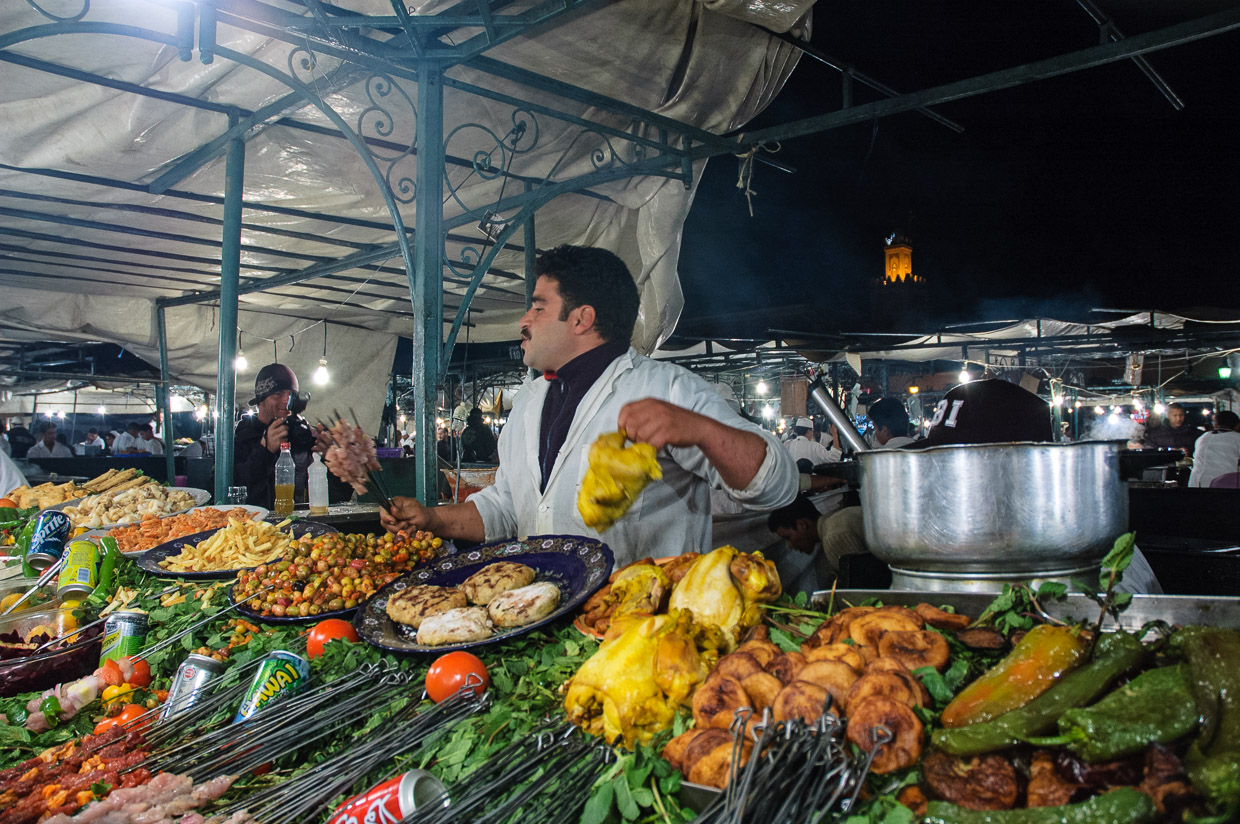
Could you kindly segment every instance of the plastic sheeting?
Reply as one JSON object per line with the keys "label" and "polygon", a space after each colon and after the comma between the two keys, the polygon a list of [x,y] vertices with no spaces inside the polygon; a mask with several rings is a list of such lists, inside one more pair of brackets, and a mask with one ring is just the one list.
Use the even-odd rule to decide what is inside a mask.
{"label": "plastic sheeting", "polygon": [[[0,280],[17,298],[0,317],[29,339],[49,336],[119,342],[153,361],[152,299],[217,287],[221,206],[0,170],[0,207],[51,217],[7,213],[0,221]],[[542,73],[719,134],[740,127],[771,102],[800,54],[751,23],[805,30],[811,0],[756,5],[716,0],[622,0],[591,4],[486,52],[489,59]],[[0,102],[0,163],[67,171],[147,184],[228,125],[221,115],[5,64]],[[538,247],[569,243],[605,246],[621,255],[633,271],[643,299],[635,345],[648,352],[673,331],[684,303],[676,270],[682,228],[695,189],[662,177],[639,177],[596,186],[592,195],[564,194],[536,213]],[[445,152],[450,155],[444,213],[448,219],[517,192],[520,182],[488,177],[459,161],[485,150],[515,174],[560,182],[591,172],[601,156],[614,163],[633,160],[631,144],[448,87],[445,92]],[[354,389],[352,404],[384,384],[395,335],[412,333],[409,290],[399,255],[383,263],[242,297],[242,329],[272,338],[305,325],[301,318],[349,318],[372,334],[351,336],[366,354],[328,396]],[[284,125],[257,128],[246,147],[245,200],[391,225],[376,184],[348,141]],[[129,38],[84,33],[39,39],[14,46],[11,51],[155,89],[254,110],[287,94],[289,89],[264,75],[219,57],[210,65],[180,61],[174,48]],[[246,209],[242,278],[288,272],[393,240],[392,231]],[[501,252],[472,304],[470,340],[511,340],[525,301],[520,249]],[[177,382],[215,386],[215,350],[209,309],[179,309],[169,314],[172,371]],[[449,78],[557,108],[632,134],[655,136],[646,126],[466,67],[450,69]],[[343,120],[375,136],[376,118],[365,113],[379,89],[363,75],[332,88],[321,76],[312,81]],[[292,45],[220,23],[218,43],[280,69],[301,68]],[[175,31],[173,12],[162,4],[129,0],[92,6],[86,18]],[[462,274],[447,273],[444,322],[449,323],[465,289],[467,247],[485,248],[475,221],[452,232],[445,250]],[[412,142],[416,86],[399,80],[382,100],[391,117],[393,142]],[[222,197],[224,160],[217,158],[173,186],[174,190]],[[0,34],[48,22],[23,3],[0,3]],[[522,116],[537,123],[517,152],[498,152],[496,145]],[[300,104],[285,115],[312,126],[332,126],[322,111]],[[280,357],[308,375],[321,352],[299,348]],[[390,16],[391,4],[377,0],[345,0],[340,7]],[[413,172],[410,155],[392,166],[391,181]],[[412,10],[428,14],[446,3],[419,3]],[[401,209],[406,226],[414,226],[413,205]],[[251,364],[266,362],[243,341]],[[276,1],[275,5],[306,15],[304,8]],[[161,208],[161,213],[131,211],[132,206]],[[456,43],[474,32],[453,33]]]}

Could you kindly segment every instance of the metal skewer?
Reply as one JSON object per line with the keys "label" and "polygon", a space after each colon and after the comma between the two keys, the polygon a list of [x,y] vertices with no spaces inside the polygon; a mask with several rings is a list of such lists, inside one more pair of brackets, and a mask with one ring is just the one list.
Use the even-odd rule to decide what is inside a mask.
{"label": "metal skewer", "polygon": [[237,608],[256,597],[274,588],[274,585],[269,585],[264,589],[256,592],[246,598],[242,599],[181,631],[148,648],[133,656],[131,660],[142,660],[154,653],[225,614]]}
{"label": "metal skewer", "polygon": [[77,628],[54,638],[36,648],[31,654],[32,656],[73,635],[78,634],[106,622],[107,617],[104,617]]}
{"label": "metal skewer", "polygon": [[43,571],[33,586],[29,589],[15,602],[3,611],[0,616],[8,615],[14,611],[19,606],[27,600],[39,589],[46,585],[55,575],[63,565],[65,561],[65,557],[63,556]]}

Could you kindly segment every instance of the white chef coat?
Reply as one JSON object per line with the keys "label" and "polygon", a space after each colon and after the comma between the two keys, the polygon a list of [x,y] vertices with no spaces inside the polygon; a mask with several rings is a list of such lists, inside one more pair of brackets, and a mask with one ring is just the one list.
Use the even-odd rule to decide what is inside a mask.
{"label": "white chef coat", "polygon": [[914,438],[905,436],[895,436],[881,446],[875,445],[874,449],[896,449],[916,442]]}
{"label": "white chef coat", "polygon": [[[773,435],[739,417],[707,383],[684,368],[646,358],[631,348],[605,369],[581,401],[544,491],[540,492],[539,442],[542,406],[550,383],[542,377],[527,383],[517,396],[498,444],[500,463],[494,484],[470,497],[482,516],[487,541],[544,534],[568,534],[599,538],[613,550],[617,568],[647,556],[661,557],[712,549],[710,487],[720,488],[749,509],[770,510],[789,504],[798,492],[798,477],[793,459]],[[588,448],[600,435],[618,430],[618,415],[624,404],[645,398],[657,398],[691,410],[741,430],[757,433],[767,442],[766,456],[755,476],[743,490],[728,487],[698,448],[665,447],[657,453],[664,478],[645,487],[627,513],[603,534],[586,527],[577,507],[577,494],[588,465]]]}
{"label": "white chef coat", "polygon": [[807,437],[798,435],[792,439],[784,442],[783,446],[790,454],[794,462],[803,459],[808,459],[815,465],[831,462],[831,456],[829,450],[820,443]]}
{"label": "white chef coat", "polygon": [[154,456],[162,456],[164,453],[162,441],[156,437],[149,440],[143,439],[140,434],[137,440],[137,447],[143,451],[147,452]]}
{"label": "white chef coat", "polygon": [[16,488],[27,485],[27,481],[21,471],[7,454],[0,452],[0,496],[6,497]]}
{"label": "white chef coat", "polygon": [[1211,482],[1221,475],[1240,471],[1240,432],[1213,430],[1205,433],[1197,439],[1193,455],[1193,466],[1188,483],[1189,487],[1209,487]]}
{"label": "white chef coat", "polygon": [[62,444],[58,443],[54,444],[54,448],[49,450],[41,440],[37,443],[30,447],[26,455],[27,459],[46,458],[69,458],[74,457],[72,450]]}
{"label": "white chef coat", "polygon": [[115,438],[111,452],[115,455],[123,454],[125,451],[135,449],[143,449],[140,436],[132,436],[127,432],[123,432]]}

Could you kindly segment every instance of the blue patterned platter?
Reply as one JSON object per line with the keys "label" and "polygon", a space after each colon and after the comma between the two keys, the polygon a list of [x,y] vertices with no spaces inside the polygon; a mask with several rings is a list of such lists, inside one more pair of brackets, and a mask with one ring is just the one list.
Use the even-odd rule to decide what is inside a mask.
{"label": "blue patterned platter", "polygon": [[[441,653],[497,643],[528,632],[573,612],[608,580],[613,564],[613,554],[609,547],[597,540],[578,536],[546,535],[517,540],[492,542],[439,559],[382,588],[362,606],[353,622],[362,639],[381,649],[401,653]],[[560,604],[553,613],[539,621],[520,627],[510,628],[479,641],[435,646],[416,644],[416,630],[392,621],[386,613],[387,599],[411,585],[457,586],[482,568],[497,561],[519,562],[536,570],[536,580],[555,583],[561,594]]]}
{"label": "blue patterned platter", "polygon": [[[198,572],[171,572],[159,566],[159,562],[171,556],[179,555],[185,546],[200,543],[219,530],[213,529],[185,536],[168,541],[145,552],[136,558],[138,566],[149,573],[161,577],[168,577],[192,580],[225,580],[233,578],[244,568]],[[296,521],[289,525],[294,537],[299,538],[307,534],[313,537],[338,532],[335,528],[329,525],[310,521]]]}

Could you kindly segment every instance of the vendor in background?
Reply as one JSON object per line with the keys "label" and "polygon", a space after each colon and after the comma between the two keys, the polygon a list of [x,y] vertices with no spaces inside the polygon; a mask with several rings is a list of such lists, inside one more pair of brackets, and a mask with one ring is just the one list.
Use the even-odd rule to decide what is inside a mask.
{"label": "vendor in background", "polygon": [[105,448],[104,440],[100,436],[97,428],[92,427],[88,431],[86,436],[81,445],[84,449],[84,455],[101,454]]}
{"label": "vendor in background", "polygon": [[460,438],[463,462],[489,462],[494,460],[496,451],[496,439],[489,426],[484,421],[483,414],[479,408],[475,407],[469,413],[466,424]]}
{"label": "vendor in background", "polygon": [[1196,440],[1204,433],[1201,428],[1188,424],[1186,420],[1187,416],[1185,408],[1178,402],[1167,405],[1163,422],[1159,425],[1147,428],[1144,439],[1146,445],[1153,448],[1168,449],[1184,449],[1187,455],[1192,455]]}
{"label": "vendor in background", "polygon": [[873,444],[875,448],[893,449],[903,447],[916,442],[910,435],[910,420],[904,404],[896,398],[881,398],[867,408],[867,415],[873,425]]}
{"label": "vendor in background", "polygon": [[[793,427],[793,437],[783,443],[784,448],[790,453],[802,474],[810,473],[815,465],[831,462],[831,456],[828,449],[813,438],[813,423],[809,418],[803,417],[794,418]],[[802,460],[808,463],[803,465]]]}
{"label": "vendor in background", "polygon": [[50,458],[69,458],[74,457],[72,450],[57,441],[57,428],[54,422],[46,421],[40,429],[40,441],[29,448],[26,454],[27,459]]}
{"label": "vendor in background", "polygon": [[7,435],[12,457],[16,459],[26,458],[28,449],[38,441],[24,425],[19,422],[9,429]]}
{"label": "vendor in background", "polygon": [[21,471],[7,454],[0,452],[0,497],[6,497],[16,488],[27,485],[27,481]]}
{"label": "vendor in background", "polygon": [[112,445],[112,455],[134,454],[144,451],[141,442],[141,425],[136,421],[130,421],[125,432],[119,434]]}
{"label": "vendor in background", "polygon": [[[301,503],[307,501],[307,468],[311,462],[311,452],[324,452],[329,441],[324,429],[311,427],[296,409],[290,412],[290,405],[297,407],[298,380],[294,372],[286,365],[274,363],[262,367],[255,379],[254,396],[247,405],[256,409],[255,414],[243,416],[234,433],[233,484],[247,488],[247,504],[273,508],[275,496],[274,471],[282,443],[290,442],[290,450],[296,467],[294,500]],[[329,475],[329,490],[333,476]]]}
{"label": "vendor in background", "polygon": [[495,482],[463,503],[426,508],[414,499],[397,497],[391,510],[380,515],[388,531],[427,529],[442,537],[481,541],[542,534],[599,535],[585,525],[577,507],[577,491],[588,464],[588,450],[600,435],[623,430],[632,441],[650,443],[656,449],[664,478],[645,487],[630,508],[601,536],[613,551],[617,568],[647,556],[658,557],[711,549],[710,488],[720,488],[751,509],[765,511],[786,504],[796,496],[797,478],[794,461],[773,435],[739,417],[704,380],[681,367],[646,358],[629,346],[639,309],[639,295],[632,277],[621,259],[603,249],[562,246],[545,253],[537,260],[532,306],[519,321],[525,365],[544,374],[521,389],[499,442],[500,463]]}
{"label": "vendor in background", "polygon": [[1214,480],[1223,475],[1240,472],[1240,419],[1235,412],[1225,411],[1215,411],[1212,430],[1203,434],[1196,442],[1193,454],[1193,466],[1188,483],[1189,487],[1209,487]]}
{"label": "vendor in background", "polygon": [[164,452],[163,442],[159,439],[155,438],[152,425],[148,422],[139,429],[139,451],[148,453],[153,456],[162,456]]}

